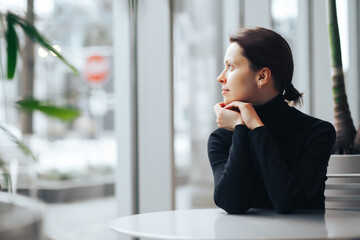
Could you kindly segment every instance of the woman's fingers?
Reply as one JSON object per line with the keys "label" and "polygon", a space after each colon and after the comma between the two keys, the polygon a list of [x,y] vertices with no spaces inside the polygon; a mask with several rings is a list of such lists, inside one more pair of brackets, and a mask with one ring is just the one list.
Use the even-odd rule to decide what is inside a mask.
{"label": "woman's fingers", "polygon": [[223,109],[226,105],[226,103],[222,102],[220,102],[219,104]]}
{"label": "woman's fingers", "polygon": [[251,110],[249,111],[253,110],[253,105],[250,103],[238,101],[235,101],[229,104],[224,107],[226,109],[232,109],[236,108],[240,110],[240,111],[242,110],[246,111],[247,110]]}
{"label": "woman's fingers", "polygon": [[224,107],[224,109],[235,110],[236,110],[240,111],[242,118],[243,121],[248,128],[252,130],[253,129],[259,126],[263,126],[263,124],[261,120],[255,110],[252,104],[250,103],[238,101],[235,101],[231,103]]}
{"label": "woman's fingers", "polygon": [[214,105],[214,111],[217,116],[218,116],[220,111],[223,109],[222,104],[223,103],[218,103]]}
{"label": "woman's fingers", "polygon": [[214,105],[214,109],[221,109],[225,107],[227,105],[225,103],[221,102],[219,103],[218,103]]}
{"label": "woman's fingers", "polygon": [[248,103],[239,101],[235,101],[231,103],[225,106],[225,107],[223,108],[237,111],[241,111],[241,109],[245,107],[248,104],[250,104],[252,107],[252,104]]}
{"label": "woman's fingers", "polygon": [[239,103],[241,103],[239,101],[235,101],[223,107],[226,109],[231,109],[235,107],[239,107]]}
{"label": "woman's fingers", "polygon": [[225,109],[226,104],[224,103],[219,103],[214,105],[214,110],[217,117],[217,120],[216,120],[219,127],[224,128],[229,130],[233,130],[236,124],[243,124],[243,122],[239,113],[239,111],[233,111],[229,109]]}
{"label": "woman's fingers", "polygon": [[233,101],[233,102],[225,106],[224,108],[229,109],[227,108],[232,108],[236,107],[240,109],[241,108],[246,107],[250,107],[254,106],[250,103],[239,101]]}

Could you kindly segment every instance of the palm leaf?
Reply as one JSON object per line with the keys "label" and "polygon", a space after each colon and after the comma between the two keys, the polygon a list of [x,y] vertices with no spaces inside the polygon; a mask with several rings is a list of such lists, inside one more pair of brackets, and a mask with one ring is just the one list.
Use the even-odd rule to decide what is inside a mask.
{"label": "palm leaf", "polygon": [[49,50],[55,54],[59,59],[69,67],[71,68],[74,73],[77,73],[77,69],[71,64],[53,47],[51,45],[49,41],[39,33],[35,27],[24,19],[10,12],[7,13],[7,18],[17,24],[22,28],[29,38],[38,43],[45,48]]}
{"label": "palm leaf", "polygon": [[[6,78],[5,77],[3,69],[2,61],[2,57],[0,57],[0,76],[2,81],[2,78]],[[5,26],[3,18],[4,16],[0,11],[0,29],[6,29]],[[0,34],[0,38],[5,38],[4,34],[3,36],[3,31],[0,31],[1,35]],[[2,51],[1,53],[2,48],[0,46],[0,56],[2,56]]]}
{"label": "palm leaf", "polygon": [[7,129],[3,126],[0,126],[1,130],[3,130],[10,138],[21,150],[25,155],[31,157],[36,163],[37,161],[37,159],[33,153],[30,149],[30,148],[25,145],[21,140],[14,135]]}
{"label": "palm leaf", "polygon": [[21,108],[27,111],[31,111],[32,112],[36,110],[41,112],[50,117],[56,118],[65,121],[70,121],[76,118],[80,115],[80,111],[77,109],[70,107],[61,107],[49,104],[46,102],[42,102],[32,98],[28,98],[28,99],[21,100],[16,102]]}
{"label": "palm leaf", "polygon": [[4,187],[9,189],[7,190],[12,193],[13,191],[11,181],[11,179],[8,169],[6,168],[5,161],[0,158],[0,169],[2,170],[2,174],[5,181],[5,186],[0,186],[0,191],[2,191],[1,187],[2,188]]}
{"label": "palm leaf", "polygon": [[6,33],[7,51],[7,78],[11,80],[14,76],[16,67],[18,46],[19,47],[18,39],[14,26],[14,21],[10,18],[7,15],[7,29]]}

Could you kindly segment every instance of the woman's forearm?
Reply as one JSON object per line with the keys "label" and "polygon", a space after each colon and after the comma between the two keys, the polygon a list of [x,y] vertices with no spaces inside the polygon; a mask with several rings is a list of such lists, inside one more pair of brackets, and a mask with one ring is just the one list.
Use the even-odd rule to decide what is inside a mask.
{"label": "woman's forearm", "polygon": [[209,157],[214,176],[215,189],[214,192],[214,200],[217,205],[229,213],[238,214],[247,211],[251,206],[251,188],[250,175],[252,171],[251,166],[248,135],[248,129],[244,126],[239,125],[234,130],[230,147],[226,147],[220,136],[215,132],[210,136],[208,149],[209,151]]}
{"label": "woman's forearm", "polygon": [[278,212],[285,213],[291,212],[300,207],[307,200],[311,198],[320,185],[324,183],[324,179],[326,175],[326,170],[329,157],[333,143],[333,130],[329,125],[329,129],[325,126],[322,131],[312,137],[317,140],[313,142],[306,148],[305,148],[295,165],[290,169],[280,154],[271,137],[266,127],[261,127],[250,132],[249,133],[250,142],[260,167],[261,174],[264,179],[265,185],[271,201]]}

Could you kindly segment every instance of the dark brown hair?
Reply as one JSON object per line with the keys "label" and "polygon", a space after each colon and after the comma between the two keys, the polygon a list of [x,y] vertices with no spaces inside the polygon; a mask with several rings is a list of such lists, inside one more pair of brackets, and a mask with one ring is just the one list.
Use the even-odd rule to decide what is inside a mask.
{"label": "dark brown hair", "polygon": [[281,92],[286,100],[291,101],[296,105],[302,102],[302,94],[293,86],[292,81],[294,66],[292,52],[286,40],[274,31],[263,28],[258,27],[254,28],[242,28],[230,36],[230,42],[237,42],[243,50],[243,55],[250,61],[250,68],[254,71],[260,70],[264,67],[268,67],[271,71],[275,84],[276,89]]}

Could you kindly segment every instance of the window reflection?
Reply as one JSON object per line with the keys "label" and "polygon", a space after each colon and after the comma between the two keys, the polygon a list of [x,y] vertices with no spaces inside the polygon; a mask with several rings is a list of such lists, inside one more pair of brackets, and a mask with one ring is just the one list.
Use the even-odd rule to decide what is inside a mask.
{"label": "window reflection", "polygon": [[[293,54],[294,66],[293,84],[301,91],[304,90],[300,87],[304,84],[301,84],[297,81],[308,81],[308,79],[298,79],[297,72],[299,66],[297,62],[298,56],[297,50],[298,50],[297,44],[298,18],[298,0],[271,0],[271,11],[273,30],[281,35],[289,44]],[[306,95],[310,93],[305,93]]]}
{"label": "window reflection", "polygon": [[298,12],[298,0],[271,0],[271,13],[272,17],[273,29],[275,31],[284,37],[287,41],[292,49],[294,61],[295,61],[297,53],[296,52],[296,45],[295,47],[296,41],[297,22]]}
{"label": "window reflection", "polygon": [[175,137],[174,141],[176,173],[176,209],[212,206],[212,175],[207,158],[207,139],[210,133],[216,126],[213,111],[213,106],[216,101],[217,78],[219,64],[221,65],[222,57],[217,54],[217,49],[221,48],[221,31],[218,24],[221,20],[220,9],[222,1],[208,0],[197,1],[185,0],[174,2],[174,21],[173,25],[174,57],[174,115]]}
{"label": "window reflection", "polygon": [[[73,75],[71,71],[53,55],[36,45],[34,49],[35,67],[33,96],[38,99],[59,105],[79,108],[83,114],[74,121],[66,123],[46,117],[36,112],[33,116],[33,134],[23,134],[23,138],[31,147],[39,161],[36,165],[37,175],[37,197],[45,203],[44,228],[46,239],[76,239],[80,235],[85,239],[112,239],[116,238],[108,230],[107,223],[116,217],[114,194],[114,177],[116,158],[116,144],[114,132],[113,111],[112,48],[112,0],[34,0],[34,8],[36,17],[35,24],[41,33],[62,51],[61,52],[79,71],[79,75]],[[19,98],[24,63],[19,55],[19,60],[15,80],[6,82],[4,93],[0,100],[0,120],[12,125],[21,137],[19,114],[12,104]],[[2,13],[10,9],[23,17],[27,10],[27,0],[0,0],[0,9]],[[18,151],[15,146],[6,146],[0,143],[0,153],[5,158],[13,157]],[[19,172],[18,185],[18,193],[27,194],[29,180]],[[28,159],[22,156],[17,159],[20,165],[28,165]],[[24,35],[19,35],[21,48],[24,48]],[[90,232],[88,226],[94,226]],[[3,47],[2,34],[0,40]],[[4,135],[0,132],[1,140]],[[5,119],[3,112],[7,114]]]}
{"label": "window reflection", "polygon": [[274,30],[280,33],[287,35],[294,35],[293,33],[296,29],[296,20],[298,16],[298,1],[296,0],[272,0],[271,3],[271,13],[273,21],[273,26]]}

